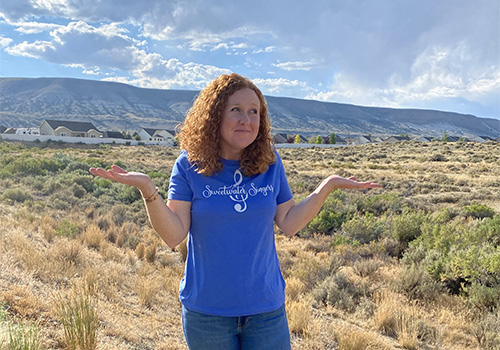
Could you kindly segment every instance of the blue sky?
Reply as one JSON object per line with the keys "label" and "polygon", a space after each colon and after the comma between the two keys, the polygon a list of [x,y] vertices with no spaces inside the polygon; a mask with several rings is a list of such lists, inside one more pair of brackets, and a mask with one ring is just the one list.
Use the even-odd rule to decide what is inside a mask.
{"label": "blue sky", "polygon": [[70,77],[121,82],[150,88],[199,90],[221,73],[236,72],[252,79],[265,94],[380,107],[437,109],[500,119],[500,0],[311,0],[307,1],[275,0],[257,0],[242,2],[226,0],[1,0],[0,5],[0,77]]}

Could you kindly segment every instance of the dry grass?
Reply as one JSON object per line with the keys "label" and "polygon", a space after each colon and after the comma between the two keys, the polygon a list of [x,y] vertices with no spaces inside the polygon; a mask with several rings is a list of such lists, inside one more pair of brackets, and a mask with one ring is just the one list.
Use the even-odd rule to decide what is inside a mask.
{"label": "dry grass", "polygon": [[366,331],[359,328],[355,326],[349,327],[344,326],[336,332],[336,336],[338,343],[338,350],[386,350],[391,348],[382,341],[380,337],[375,334]]}
{"label": "dry grass", "polygon": [[[48,349],[65,349],[68,342],[59,310],[53,304],[53,296],[61,293],[69,303],[74,287],[97,302],[97,333],[95,343],[98,349],[187,349],[183,339],[177,288],[182,277],[186,250],[184,244],[171,251],[142,221],[145,215],[131,217],[119,206],[103,210],[97,206],[83,210],[32,209],[29,203],[12,205],[0,201],[0,299],[15,324],[36,321],[41,342]],[[390,246],[388,242],[355,248],[347,245],[335,245],[335,236],[314,236],[306,239],[297,237],[290,238],[278,235],[276,241],[282,271],[287,283],[287,309],[294,350],[333,349],[477,349],[496,346],[498,318],[469,314],[461,297],[440,294],[433,300],[410,301],[408,296],[389,289],[399,278],[402,268],[396,259],[387,258],[382,248]],[[382,183],[385,189],[370,191],[369,195],[392,192],[401,193],[405,201],[418,208],[437,210],[443,206],[456,208],[472,202],[483,203],[499,211],[500,146],[496,144],[431,144],[403,143],[328,149],[279,149],[296,199],[303,198],[326,176],[332,173]],[[178,150],[159,147],[109,147],[104,151],[100,149],[64,149],[65,153],[80,158],[92,157],[98,160],[116,161],[127,159],[127,168],[156,170],[169,174]],[[313,294],[322,287],[340,286],[341,293],[333,294],[338,305],[323,304],[313,299]],[[57,234],[63,219],[76,224],[81,233],[73,238]],[[49,157],[62,150],[48,148],[43,155]],[[362,198],[368,194],[352,192],[351,196]],[[0,186],[13,186],[7,179]]]}

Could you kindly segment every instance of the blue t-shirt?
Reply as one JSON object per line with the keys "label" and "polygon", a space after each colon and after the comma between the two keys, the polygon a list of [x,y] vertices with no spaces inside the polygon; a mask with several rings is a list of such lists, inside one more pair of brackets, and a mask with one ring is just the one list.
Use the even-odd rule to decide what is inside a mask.
{"label": "blue t-shirt", "polygon": [[191,201],[191,225],[188,236],[188,253],[185,269],[185,274],[180,284],[180,300],[188,309],[205,314],[224,316],[242,316],[272,311],[280,307],[284,302],[285,283],[282,276],[276,251],[274,236],[274,218],[278,205],[292,199],[292,194],[288,184],[281,160],[276,152],[277,161],[269,167],[267,172],[249,177],[243,175],[239,167],[239,161],[223,160],[224,168],[221,172],[208,177],[198,173],[195,166],[189,163],[186,152],[182,151],[173,168],[169,186],[168,199],[187,201]]}

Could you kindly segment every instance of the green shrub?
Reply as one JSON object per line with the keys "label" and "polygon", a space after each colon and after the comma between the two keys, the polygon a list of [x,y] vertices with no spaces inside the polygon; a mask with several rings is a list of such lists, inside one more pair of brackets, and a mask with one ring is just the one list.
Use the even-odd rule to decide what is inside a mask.
{"label": "green shrub", "polygon": [[25,155],[25,156],[18,158],[10,160],[3,160],[0,169],[0,178],[5,178],[16,175],[26,176],[29,175],[33,176],[40,175],[45,175],[49,173],[54,173],[63,168],[65,165],[51,159],[41,158],[34,158],[31,156]]}
{"label": "green shrub", "polygon": [[129,204],[134,202],[138,200],[142,200],[142,197],[138,189],[134,187],[130,186],[120,186],[120,190],[118,196],[118,200],[124,203]]}
{"label": "green shrub", "polygon": [[444,281],[450,291],[459,292],[466,298],[470,305],[483,308],[487,307],[491,308],[493,304],[492,299],[500,297],[494,291],[500,287],[500,216],[496,215],[492,218],[488,217],[480,220],[469,220],[459,217],[451,218],[445,210],[429,216],[428,220],[424,221],[421,226],[422,234],[416,239],[409,243],[409,248],[405,251],[402,261],[407,265],[418,264],[436,281]]}
{"label": "green shrub", "polygon": [[93,180],[93,182],[98,186],[96,187],[106,188],[110,188],[112,185],[112,181],[110,180],[98,177],[95,177]]}
{"label": "green shrub", "polygon": [[499,308],[500,304],[500,284],[495,287],[491,287],[479,284],[475,282],[470,285],[463,288],[466,298],[467,304],[471,306],[480,310],[488,310],[492,311]]}
{"label": "green shrub", "polygon": [[480,219],[488,217],[492,219],[495,214],[495,213],[494,209],[493,209],[488,206],[484,204],[473,204],[462,207],[462,211],[463,215],[467,217],[471,217]]}
{"label": "green shrub", "polygon": [[2,195],[2,198],[7,200],[11,200],[13,202],[17,202],[22,203],[26,201],[31,200],[33,199],[30,193],[27,191],[17,188],[8,188],[10,189],[6,189]]}
{"label": "green shrub", "polygon": [[77,184],[84,188],[86,192],[92,193],[94,191],[95,187],[95,182],[94,184],[93,179],[91,176],[83,175],[75,176],[73,181]]}
{"label": "green shrub", "polygon": [[409,208],[405,208],[401,214],[394,217],[392,221],[391,236],[394,238],[405,247],[407,247],[408,243],[418,237],[422,234],[421,225],[425,222],[427,218],[427,214],[423,210],[415,211]]}
{"label": "green shrub", "polygon": [[347,198],[344,192],[336,190],[328,197],[319,213],[312,219],[300,233],[300,237],[309,237],[315,234],[322,234],[331,235],[337,230],[341,228],[342,224],[354,216],[357,210],[354,205],[345,203]]}
{"label": "green shrub", "polygon": [[394,280],[393,287],[397,292],[405,294],[409,299],[416,300],[434,300],[438,294],[443,291],[443,286],[438,282],[434,280],[418,265],[411,265],[411,266],[403,268],[398,278]]}
{"label": "green shrub", "polygon": [[80,229],[76,223],[72,223],[67,219],[62,219],[61,221],[55,230],[56,235],[59,236],[63,237],[72,238],[76,237],[80,232]]}
{"label": "green shrub", "polygon": [[153,179],[154,178],[158,178],[169,179],[170,177],[170,175],[169,174],[158,171],[152,171],[147,173],[147,175]]}
{"label": "green shrub", "polygon": [[389,193],[385,193],[368,197],[362,197],[363,199],[359,205],[360,211],[375,214],[373,215],[379,216],[386,212],[393,213],[400,213],[402,210],[402,196],[398,193],[391,192]]}
{"label": "green shrub", "polygon": [[352,312],[356,311],[356,306],[359,302],[360,298],[369,294],[368,289],[365,285],[357,285],[348,279],[343,272],[338,272],[333,275],[328,277],[322,282],[312,291],[312,295],[316,302],[318,302],[324,305],[330,305],[345,311]]}
{"label": "green shrub", "polygon": [[500,315],[499,310],[495,312],[481,312],[476,315],[471,321],[471,330],[479,345],[483,349],[493,349],[495,350],[500,349],[500,334],[498,330],[500,329]]}
{"label": "green shrub", "polygon": [[478,222],[478,224],[473,231],[474,235],[474,242],[487,242],[496,247],[500,246],[500,215],[496,215],[491,218],[486,218]]}
{"label": "green shrub", "polygon": [[93,167],[105,168],[107,167],[109,163],[108,163],[104,160],[91,157],[89,157],[83,162],[86,163],[88,166],[87,171],[88,169],[88,168]]}
{"label": "green shrub", "polygon": [[352,267],[353,267],[354,272],[358,275],[362,277],[370,276],[374,273],[382,266],[382,262],[380,260],[372,259],[361,259],[354,262]]}
{"label": "green shrub", "polygon": [[365,215],[360,215],[356,216],[350,220],[343,223],[342,226],[342,231],[345,236],[362,244],[365,244],[377,239],[380,236],[384,229],[383,223],[379,221],[375,218],[373,214],[368,213]]}

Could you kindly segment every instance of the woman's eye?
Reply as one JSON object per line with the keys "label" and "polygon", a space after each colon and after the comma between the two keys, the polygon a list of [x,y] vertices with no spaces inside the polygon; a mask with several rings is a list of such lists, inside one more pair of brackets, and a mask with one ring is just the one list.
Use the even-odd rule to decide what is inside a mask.
{"label": "woman's eye", "polygon": [[237,111],[241,110],[237,107],[235,107],[230,110],[232,111]]}

